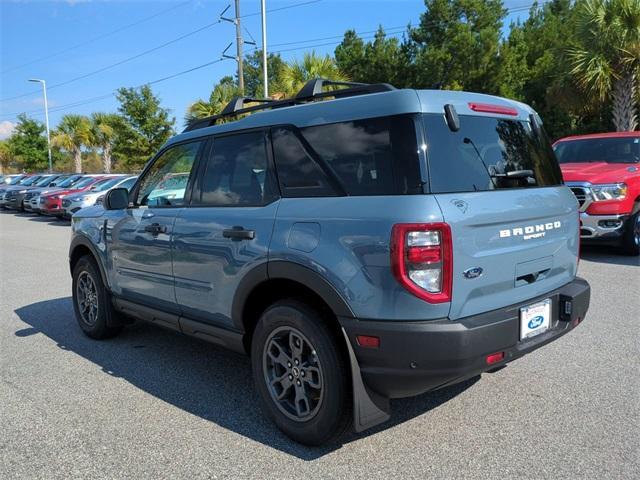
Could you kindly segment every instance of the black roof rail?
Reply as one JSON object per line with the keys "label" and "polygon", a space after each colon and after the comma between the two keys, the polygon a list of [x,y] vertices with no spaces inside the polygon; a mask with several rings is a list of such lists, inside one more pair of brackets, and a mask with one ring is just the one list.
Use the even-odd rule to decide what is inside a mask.
{"label": "black roof rail", "polygon": [[[263,110],[280,108],[310,102],[324,98],[340,98],[396,90],[392,85],[386,83],[370,84],[351,82],[336,81],[325,79],[317,78],[308,81],[294,97],[280,100],[262,99],[247,97],[235,97],[227,104],[220,114],[215,115],[192,121],[185,129],[184,132],[190,131],[215,125],[217,121],[223,118],[236,116],[247,113]],[[348,88],[327,91],[323,91],[323,86],[345,86]],[[248,107],[243,107],[247,103],[259,103]]]}

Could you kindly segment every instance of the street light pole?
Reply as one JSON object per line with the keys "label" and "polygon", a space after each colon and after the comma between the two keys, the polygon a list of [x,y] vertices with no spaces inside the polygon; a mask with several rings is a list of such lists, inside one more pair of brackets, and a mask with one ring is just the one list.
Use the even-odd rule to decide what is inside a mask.
{"label": "street light pole", "polygon": [[46,85],[46,81],[42,79],[29,79],[30,83],[31,82],[41,83],[43,88],[44,101],[45,115],[45,121],[47,140],[48,149],[48,153],[49,173],[52,173],[52,156],[50,138],[49,118],[48,113],[48,106]]}
{"label": "street light pole", "polygon": [[262,29],[262,49],[263,71],[263,79],[264,97],[268,98],[269,94],[268,91],[268,83],[267,60],[267,52],[266,29],[266,11],[265,0],[261,0],[261,7]]}

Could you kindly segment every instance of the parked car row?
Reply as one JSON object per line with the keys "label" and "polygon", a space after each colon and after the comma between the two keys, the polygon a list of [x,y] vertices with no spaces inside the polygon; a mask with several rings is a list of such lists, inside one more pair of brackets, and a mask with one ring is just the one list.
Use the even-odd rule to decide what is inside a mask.
{"label": "parked car row", "polygon": [[137,177],[123,174],[80,174],[50,173],[39,174],[29,174],[7,175],[0,178],[0,208],[29,212],[53,216],[59,218],[69,218],[80,209],[101,203],[105,193],[112,188],[122,188],[131,189]]}

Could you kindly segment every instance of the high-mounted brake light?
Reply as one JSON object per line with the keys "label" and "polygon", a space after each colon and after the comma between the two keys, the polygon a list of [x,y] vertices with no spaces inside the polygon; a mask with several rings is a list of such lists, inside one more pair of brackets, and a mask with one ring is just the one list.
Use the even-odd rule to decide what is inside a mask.
{"label": "high-mounted brake light", "polygon": [[506,115],[517,116],[518,112],[515,108],[511,107],[507,107],[498,105],[481,103],[473,103],[468,103],[469,108],[474,111],[478,112],[499,114]]}
{"label": "high-mounted brake light", "polygon": [[451,231],[449,225],[445,223],[429,223],[425,224],[397,224],[393,226],[391,242],[391,261],[394,274],[398,281],[410,292],[416,296],[430,303],[442,303],[451,301],[452,281],[452,269],[453,265]]}

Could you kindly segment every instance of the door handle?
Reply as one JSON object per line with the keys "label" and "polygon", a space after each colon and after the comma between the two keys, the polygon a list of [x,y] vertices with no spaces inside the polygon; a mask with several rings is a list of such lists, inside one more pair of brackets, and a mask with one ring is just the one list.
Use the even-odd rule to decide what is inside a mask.
{"label": "door handle", "polygon": [[235,226],[230,229],[223,230],[223,237],[227,238],[231,238],[233,240],[241,240],[246,239],[251,240],[255,238],[255,230],[247,230],[240,226]]}
{"label": "door handle", "polygon": [[157,235],[160,233],[167,233],[167,229],[166,225],[162,225],[158,223],[154,223],[147,225],[144,227],[144,231],[147,232]]}

